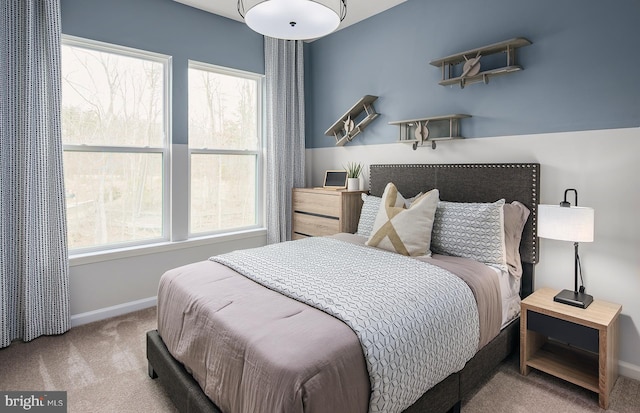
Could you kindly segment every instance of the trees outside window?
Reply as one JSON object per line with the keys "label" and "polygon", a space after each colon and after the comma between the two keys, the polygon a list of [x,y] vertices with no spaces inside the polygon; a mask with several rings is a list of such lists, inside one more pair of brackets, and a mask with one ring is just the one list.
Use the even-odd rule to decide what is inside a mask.
{"label": "trees outside window", "polygon": [[62,48],[62,129],[68,225],[69,250],[94,250],[116,245],[127,245],[167,238],[166,217],[166,169],[164,165],[168,160],[167,123],[168,57],[94,42],[64,38]]}
{"label": "trees outside window", "polygon": [[256,226],[259,222],[258,212],[262,147],[260,110],[262,84],[260,76],[190,61],[189,74],[189,141],[190,163],[190,233],[195,234],[215,232],[229,229]]}
{"label": "trees outside window", "polygon": [[[170,137],[170,57],[153,53],[68,36],[64,36],[62,50],[62,126],[69,248],[72,253],[90,252],[172,240],[171,232],[200,236],[257,227],[262,224],[262,76],[190,61],[188,71],[188,152],[179,151],[172,155]],[[177,163],[176,171],[188,171],[189,177],[176,177],[181,182],[189,182],[189,202],[171,202],[171,168]],[[170,214],[189,214],[189,228],[170,228]],[[179,211],[170,211],[170,205],[178,205]]]}

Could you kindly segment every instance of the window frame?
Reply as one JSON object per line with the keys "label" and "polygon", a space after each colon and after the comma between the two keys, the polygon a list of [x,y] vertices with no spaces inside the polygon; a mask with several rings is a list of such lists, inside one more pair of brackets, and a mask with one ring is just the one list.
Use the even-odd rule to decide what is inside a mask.
{"label": "window frame", "polygon": [[[257,82],[256,93],[256,127],[258,143],[255,150],[243,150],[200,148],[192,148],[188,142],[188,206],[188,224],[187,233],[189,239],[199,238],[226,233],[264,228],[265,200],[264,186],[266,149],[265,138],[265,115],[264,111],[265,105],[264,99],[265,93],[265,75],[225,67],[188,59],[188,72],[192,69],[230,76],[253,80]],[[191,183],[191,163],[192,155],[255,155],[256,163],[255,170],[256,174],[255,179],[255,224],[247,226],[225,229],[200,232],[192,232]],[[189,112],[187,108],[187,126],[189,123]]]}
{"label": "window frame", "polygon": [[61,38],[62,45],[69,46],[127,57],[150,61],[162,64],[163,68],[163,90],[162,94],[163,102],[162,106],[163,114],[162,130],[163,134],[163,147],[121,146],[91,145],[81,144],[63,144],[63,152],[108,153],[152,153],[160,153],[162,158],[162,233],[160,237],[134,241],[117,242],[95,246],[69,249],[70,256],[104,252],[148,245],[169,241],[171,236],[171,170],[172,161],[171,154],[171,122],[172,110],[171,101],[172,79],[172,56],[94,40],[63,34]]}

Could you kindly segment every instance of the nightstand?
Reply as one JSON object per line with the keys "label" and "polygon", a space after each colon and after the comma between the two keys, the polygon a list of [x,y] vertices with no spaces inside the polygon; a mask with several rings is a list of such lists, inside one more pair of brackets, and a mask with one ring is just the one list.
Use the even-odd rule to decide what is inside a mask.
{"label": "nightstand", "polygon": [[316,188],[294,188],[292,194],[293,213],[292,232],[292,240],[313,236],[324,236],[342,232],[354,233],[357,229],[360,214],[363,202],[361,196],[365,191],[357,191],[335,190]]}
{"label": "nightstand", "polygon": [[549,288],[540,288],[521,302],[520,347],[520,370],[523,375],[527,375],[532,367],[595,392],[599,394],[599,406],[606,410],[609,405],[609,396],[618,376],[618,317],[621,311],[621,305],[595,299],[588,308],[584,309],[554,302],[553,297],[559,292]]}

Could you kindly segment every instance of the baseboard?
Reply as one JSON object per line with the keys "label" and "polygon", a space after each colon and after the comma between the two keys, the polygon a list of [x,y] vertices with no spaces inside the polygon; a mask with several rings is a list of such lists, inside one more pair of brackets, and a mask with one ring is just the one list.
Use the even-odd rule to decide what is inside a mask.
{"label": "baseboard", "polygon": [[129,313],[155,306],[157,303],[157,297],[148,297],[150,298],[143,299],[108,307],[71,316],[71,328],[86,324]]}
{"label": "baseboard", "polygon": [[623,376],[640,381],[640,366],[629,363],[622,361],[618,361],[619,371],[619,375]]}

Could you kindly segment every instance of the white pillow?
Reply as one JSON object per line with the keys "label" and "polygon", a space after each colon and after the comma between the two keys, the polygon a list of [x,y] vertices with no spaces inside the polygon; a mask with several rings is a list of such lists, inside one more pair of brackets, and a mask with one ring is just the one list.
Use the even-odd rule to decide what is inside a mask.
{"label": "white pillow", "polygon": [[[368,195],[363,193],[362,195],[363,204],[360,215],[356,233],[357,235],[369,237],[372,231],[382,198],[376,196]],[[404,200],[405,205],[408,209],[413,202],[424,193],[420,192],[416,196]]]}
{"label": "white pillow", "polygon": [[365,245],[377,247],[409,256],[417,256],[430,255],[431,230],[433,225],[435,214],[439,199],[439,191],[435,189],[417,198],[407,210],[404,199],[393,183],[388,183],[385,189],[371,234]]}
{"label": "white pillow", "polygon": [[502,199],[493,203],[460,203],[441,201],[438,205],[432,231],[431,249],[435,253],[469,258],[495,267],[507,272],[504,227],[504,216],[503,207],[506,201]]}

